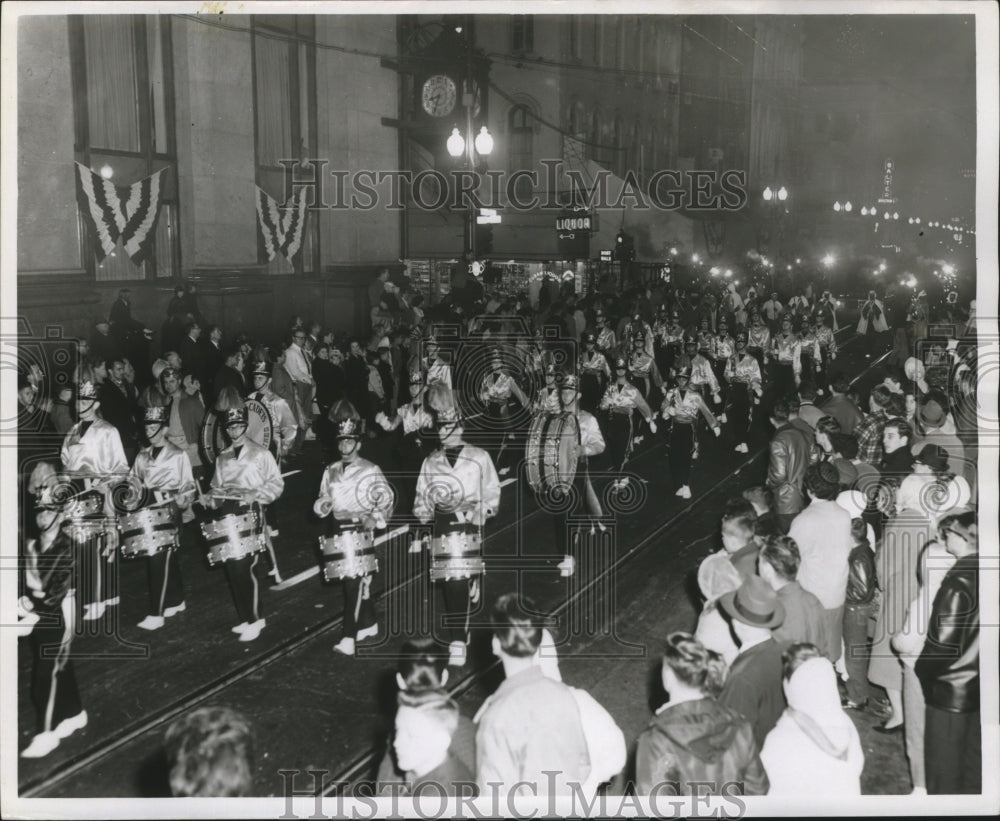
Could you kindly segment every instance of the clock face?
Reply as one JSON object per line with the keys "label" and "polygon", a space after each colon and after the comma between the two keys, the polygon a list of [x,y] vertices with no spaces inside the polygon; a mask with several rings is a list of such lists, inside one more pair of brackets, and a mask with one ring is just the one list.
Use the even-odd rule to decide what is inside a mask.
{"label": "clock face", "polygon": [[455,108],[457,93],[456,85],[452,79],[445,75],[433,75],[426,80],[422,89],[422,107],[428,114],[435,117],[443,117],[449,115]]}

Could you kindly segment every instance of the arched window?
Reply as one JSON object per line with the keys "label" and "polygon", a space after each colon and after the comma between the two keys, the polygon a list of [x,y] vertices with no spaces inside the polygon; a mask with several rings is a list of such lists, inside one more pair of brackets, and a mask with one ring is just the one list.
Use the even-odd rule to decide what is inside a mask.
{"label": "arched window", "polygon": [[[528,107],[524,105],[516,105],[510,111],[508,117],[509,149],[509,172],[513,173],[520,170],[525,170],[529,171],[534,169],[533,154],[533,148],[534,122]],[[520,177],[516,182],[515,192],[519,201],[524,202],[530,199],[533,187],[529,178]]]}

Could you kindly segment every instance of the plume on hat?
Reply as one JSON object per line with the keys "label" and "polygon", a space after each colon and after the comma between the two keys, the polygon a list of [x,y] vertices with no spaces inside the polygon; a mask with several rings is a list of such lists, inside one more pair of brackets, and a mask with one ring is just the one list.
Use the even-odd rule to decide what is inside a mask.
{"label": "plume on hat", "polygon": [[228,386],[221,390],[215,404],[215,410],[220,413],[233,409],[238,409],[244,406],[243,400],[236,388]]}
{"label": "plume on hat", "polygon": [[328,416],[329,421],[338,426],[342,422],[349,420],[360,420],[360,415],[352,403],[346,400],[340,400],[333,405],[330,410]]}
{"label": "plume on hat", "polygon": [[427,402],[431,410],[437,413],[457,410],[453,391],[445,385],[441,383],[434,383],[428,389]]}

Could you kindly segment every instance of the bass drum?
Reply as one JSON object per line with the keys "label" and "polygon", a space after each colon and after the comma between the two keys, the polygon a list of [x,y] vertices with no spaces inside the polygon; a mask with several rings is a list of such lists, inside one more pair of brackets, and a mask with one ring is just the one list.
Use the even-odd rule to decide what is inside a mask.
{"label": "bass drum", "polygon": [[[244,401],[248,414],[248,423],[247,438],[271,451],[277,461],[278,457],[278,443],[274,434],[274,424],[269,411],[262,402],[251,398]],[[200,440],[203,462],[214,464],[218,454],[231,445],[221,414],[210,408],[206,414],[202,424]]]}
{"label": "bass drum", "polygon": [[538,415],[533,420],[529,431],[525,454],[528,481],[532,489],[538,492],[555,489],[568,493],[576,474],[580,444],[579,425],[575,414],[570,413]]}

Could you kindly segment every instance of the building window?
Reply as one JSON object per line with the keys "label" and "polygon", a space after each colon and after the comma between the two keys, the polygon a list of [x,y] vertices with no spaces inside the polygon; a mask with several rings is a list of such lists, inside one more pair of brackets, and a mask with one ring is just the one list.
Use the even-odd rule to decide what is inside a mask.
{"label": "building window", "polygon": [[69,17],[76,152],[76,159],[93,170],[107,169],[113,184],[125,188],[163,169],[161,206],[150,256],[137,267],[119,244],[103,261],[98,262],[91,230],[81,230],[81,255],[85,269],[100,281],[136,280],[172,277],[180,273],[176,149],[175,145],[173,73],[170,17],[165,15],[93,15]]}
{"label": "building window", "polygon": [[515,52],[533,52],[533,18],[529,15],[513,15],[511,23],[511,50]]}
{"label": "building window", "polygon": [[[301,161],[311,156],[310,146],[316,147],[317,115],[316,92],[315,17],[308,15],[259,15],[253,18],[253,77],[255,124],[256,184],[280,204],[287,202],[294,192],[288,184],[285,161]],[[317,214],[310,213],[306,223],[302,247],[293,264],[279,254],[267,261],[262,239],[258,236],[258,260],[267,263],[266,272],[272,274],[311,273],[319,269],[319,234]]]}
{"label": "building window", "polygon": [[[513,173],[520,170],[532,170],[534,166],[533,157],[533,137],[534,133],[533,122],[528,107],[524,105],[517,105],[511,109],[508,117],[509,137],[509,171]],[[532,185],[530,180],[520,176],[515,184],[515,191],[517,198],[520,202],[527,202],[532,196]]]}

